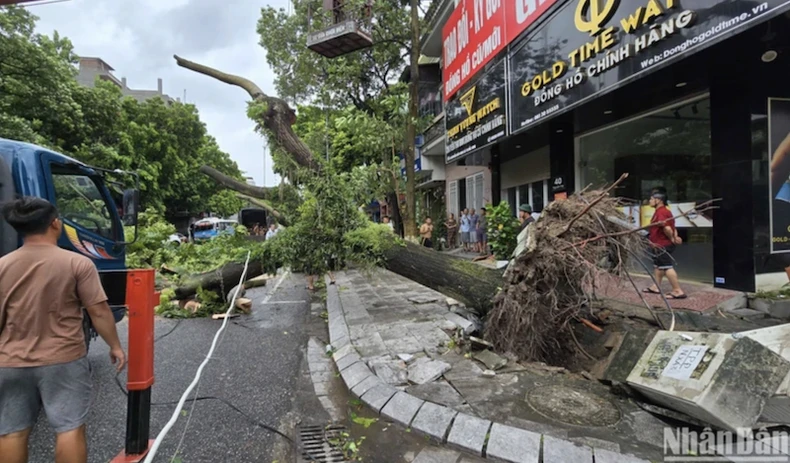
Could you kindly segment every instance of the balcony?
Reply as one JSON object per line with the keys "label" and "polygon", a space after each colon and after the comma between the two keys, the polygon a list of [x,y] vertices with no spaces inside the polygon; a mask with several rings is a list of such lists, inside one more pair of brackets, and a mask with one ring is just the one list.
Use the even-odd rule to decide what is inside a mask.
{"label": "balcony", "polygon": [[308,27],[311,31],[307,38],[307,47],[312,50],[328,58],[332,58],[343,55],[372,46],[371,13],[371,1],[355,2],[346,2],[335,0],[331,2],[332,8],[308,13]]}
{"label": "balcony", "polygon": [[438,156],[444,157],[445,151],[444,135],[445,137],[444,112],[435,117],[428,129],[424,133],[424,144],[422,148],[422,153],[425,157]]}

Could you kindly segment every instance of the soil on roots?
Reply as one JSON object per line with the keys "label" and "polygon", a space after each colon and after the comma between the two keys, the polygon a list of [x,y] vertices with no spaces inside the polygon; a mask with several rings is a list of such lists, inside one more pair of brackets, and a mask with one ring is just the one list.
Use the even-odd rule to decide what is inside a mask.
{"label": "soil on roots", "polygon": [[629,260],[645,252],[646,241],[637,233],[629,233],[632,227],[620,208],[620,201],[601,190],[577,193],[565,200],[552,202],[544,210],[539,220],[527,227],[526,248],[513,260],[504,275],[505,283],[502,289],[495,297],[487,320],[485,336],[501,352],[508,352],[523,360],[544,362],[561,366],[575,350],[569,326],[570,321],[581,316],[581,311],[590,305],[590,295],[596,286],[598,278],[603,272],[618,274],[624,273]]}

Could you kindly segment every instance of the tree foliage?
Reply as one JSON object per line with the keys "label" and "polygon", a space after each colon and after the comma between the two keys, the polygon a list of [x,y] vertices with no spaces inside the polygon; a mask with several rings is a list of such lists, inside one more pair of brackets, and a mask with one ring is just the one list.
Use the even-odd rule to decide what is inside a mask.
{"label": "tree foliage", "polygon": [[241,201],[198,172],[200,165],[209,164],[227,175],[242,179],[239,168],[208,133],[194,106],[177,103],[169,105],[157,97],[140,103],[131,98],[124,98],[119,88],[109,82],[97,81],[95,88],[82,87],[75,80],[77,59],[70,41],[54,33],[52,37],[34,32],[37,18],[26,9],[15,7],[2,7],[0,11],[0,137],[38,144],[61,152],[88,164],[109,169],[137,170],[141,178],[141,198],[143,207],[158,211],[168,218],[210,211],[225,215],[238,211]]}

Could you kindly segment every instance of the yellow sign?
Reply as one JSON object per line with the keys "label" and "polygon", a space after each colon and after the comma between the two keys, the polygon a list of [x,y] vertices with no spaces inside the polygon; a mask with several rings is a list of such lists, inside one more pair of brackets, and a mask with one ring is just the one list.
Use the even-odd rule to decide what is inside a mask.
{"label": "yellow sign", "polygon": [[575,25],[579,31],[586,32],[594,36],[598,34],[609,21],[617,10],[620,0],[579,0],[576,10],[575,17]]}
{"label": "yellow sign", "polygon": [[475,96],[476,86],[474,86],[468,91],[460,97],[460,102],[462,106],[466,109],[468,117],[472,115],[472,110]]}

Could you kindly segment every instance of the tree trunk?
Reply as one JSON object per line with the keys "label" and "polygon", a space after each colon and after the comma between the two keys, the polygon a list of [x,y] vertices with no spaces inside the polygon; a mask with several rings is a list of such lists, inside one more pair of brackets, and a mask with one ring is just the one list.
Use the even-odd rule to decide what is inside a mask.
{"label": "tree trunk", "polygon": [[407,123],[406,145],[404,151],[406,179],[406,204],[405,211],[401,211],[404,224],[404,233],[407,238],[417,236],[416,197],[415,173],[414,168],[415,156],[416,123],[418,118],[419,84],[419,60],[420,52],[418,4],[418,0],[410,0],[411,16],[411,35],[409,98],[409,115]]}
{"label": "tree trunk", "polygon": [[[239,284],[244,268],[244,263],[229,263],[216,270],[195,275],[191,277],[183,284],[179,287],[175,289],[175,299],[180,300],[188,299],[197,293],[198,288],[209,291],[213,291],[223,295]],[[262,262],[258,259],[250,260],[246,276],[245,281],[263,274],[263,267]]]}
{"label": "tree trunk", "polygon": [[458,257],[432,250],[407,241],[405,246],[393,246],[386,254],[384,266],[391,271],[458,300],[471,309],[476,309],[482,316],[490,310],[492,299],[502,285],[502,271],[489,268]]}

